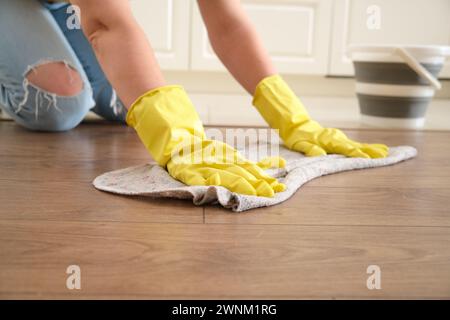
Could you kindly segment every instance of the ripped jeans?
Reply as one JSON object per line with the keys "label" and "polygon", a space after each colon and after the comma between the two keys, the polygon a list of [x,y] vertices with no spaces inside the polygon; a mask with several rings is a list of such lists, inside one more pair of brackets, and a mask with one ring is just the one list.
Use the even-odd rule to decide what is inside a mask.
{"label": "ripped jeans", "polygon": [[[76,127],[90,110],[108,120],[124,122],[126,110],[103,73],[88,41],[80,29],[69,29],[66,22],[68,17],[74,13],[67,13],[68,3],[49,4],[43,1],[35,0],[0,0],[0,28],[1,32],[0,43],[0,107],[19,124],[31,130],[50,131],[64,131]],[[27,80],[27,76],[41,65],[52,62],[63,63],[69,72],[71,68],[79,74],[83,84],[81,91],[74,95],[67,96],[59,95],[42,89]]]}

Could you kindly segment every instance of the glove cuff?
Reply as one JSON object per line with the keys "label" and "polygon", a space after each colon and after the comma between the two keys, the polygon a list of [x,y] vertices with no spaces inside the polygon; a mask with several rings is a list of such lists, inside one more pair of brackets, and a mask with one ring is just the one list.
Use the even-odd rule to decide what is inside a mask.
{"label": "glove cuff", "polygon": [[310,118],[306,110],[301,102],[280,75],[276,74],[265,78],[259,82],[256,88],[252,103],[269,125],[271,128],[279,130],[279,134],[285,142],[289,139],[290,132],[295,128],[300,126],[310,120]]}
{"label": "glove cuff", "polygon": [[129,109],[126,116],[126,121],[127,125],[134,128],[136,124],[136,117],[134,113],[134,110],[140,103],[144,98],[153,96],[159,93],[166,92],[170,91],[170,89],[180,89],[184,91],[183,87],[179,85],[168,85],[166,86],[158,87],[150,90],[146,92],[137,98],[133,103]]}

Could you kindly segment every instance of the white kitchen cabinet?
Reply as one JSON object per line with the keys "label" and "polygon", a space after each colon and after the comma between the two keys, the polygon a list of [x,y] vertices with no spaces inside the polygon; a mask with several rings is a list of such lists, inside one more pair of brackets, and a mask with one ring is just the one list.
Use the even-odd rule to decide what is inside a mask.
{"label": "white kitchen cabinet", "polygon": [[[332,0],[243,0],[242,4],[253,22],[279,71],[285,73],[312,74],[324,75],[327,73],[330,37],[332,6]],[[192,19],[191,68],[195,70],[225,70],[212,50],[196,1],[194,1]]]}
{"label": "white kitchen cabinet", "polygon": [[[422,45],[450,45],[450,0],[334,0],[334,17],[331,48],[329,74],[334,75],[353,75],[353,67],[345,52],[349,44],[384,44],[397,45],[401,44]],[[448,62],[441,73],[441,77],[450,78],[450,62]],[[369,22],[378,17],[379,17],[379,25]]]}
{"label": "white kitchen cabinet", "polygon": [[188,0],[131,0],[131,4],[134,15],[151,42],[157,58],[162,68],[168,70],[187,70],[189,67],[190,15],[192,2]]}

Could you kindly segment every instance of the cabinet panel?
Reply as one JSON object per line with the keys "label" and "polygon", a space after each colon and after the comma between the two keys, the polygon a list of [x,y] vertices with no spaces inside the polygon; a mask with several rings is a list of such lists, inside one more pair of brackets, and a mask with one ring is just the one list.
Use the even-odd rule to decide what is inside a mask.
{"label": "cabinet panel", "polygon": [[[288,1],[260,0],[243,0],[242,4],[255,26],[279,71],[286,73],[317,74],[325,74],[327,71],[332,0],[292,0]],[[215,55],[208,40],[207,33],[196,3],[193,7],[193,25],[191,55],[191,67],[196,70],[225,70]]]}
{"label": "cabinet panel", "polygon": [[150,41],[160,64],[163,69],[171,69],[184,70],[188,69],[189,63],[189,41],[190,19],[190,13],[191,1],[185,0],[131,0],[131,4],[134,15],[146,34]]}
{"label": "cabinet panel", "polygon": [[[372,44],[391,44],[430,45],[450,45],[450,1],[445,0],[345,0],[335,0],[334,19],[332,37],[332,51],[330,57],[330,75],[353,75],[353,67],[345,52],[348,45],[357,43]],[[373,24],[368,24],[368,20],[374,17],[373,5],[378,6],[379,28]],[[440,77],[450,77],[450,63],[447,63]]]}

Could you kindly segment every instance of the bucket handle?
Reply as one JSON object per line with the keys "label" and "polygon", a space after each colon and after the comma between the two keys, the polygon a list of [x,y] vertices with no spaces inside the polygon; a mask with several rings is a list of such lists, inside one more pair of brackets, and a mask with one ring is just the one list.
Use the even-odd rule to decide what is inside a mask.
{"label": "bucket handle", "polygon": [[433,87],[437,90],[441,90],[442,86],[438,79],[435,77],[425,68],[404,48],[400,47],[397,47],[395,51],[417,74],[425,78],[431,85]]}

